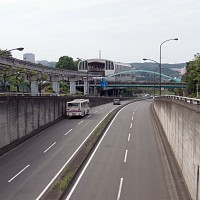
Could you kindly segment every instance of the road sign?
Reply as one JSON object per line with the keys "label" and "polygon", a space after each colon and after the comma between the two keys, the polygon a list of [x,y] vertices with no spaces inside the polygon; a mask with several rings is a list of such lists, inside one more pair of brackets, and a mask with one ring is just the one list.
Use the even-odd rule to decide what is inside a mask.
{"label": "road sign", "polygon": [[102,80],[101,79],[100,86],[103,87],[108,87],[108,81]]}

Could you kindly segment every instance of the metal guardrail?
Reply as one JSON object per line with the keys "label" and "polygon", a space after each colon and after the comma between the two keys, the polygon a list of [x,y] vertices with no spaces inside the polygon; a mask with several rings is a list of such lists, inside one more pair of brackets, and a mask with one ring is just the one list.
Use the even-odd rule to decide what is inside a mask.
{"label": "metal guardrail", "polygon": [[156,98],[166,98],[170,99],[175,100],[183,101],[191,104],[200,105],[200,99],[192,98],[185,97],[181,96],[169,95],[164,95],[166,96],[158,97]]}

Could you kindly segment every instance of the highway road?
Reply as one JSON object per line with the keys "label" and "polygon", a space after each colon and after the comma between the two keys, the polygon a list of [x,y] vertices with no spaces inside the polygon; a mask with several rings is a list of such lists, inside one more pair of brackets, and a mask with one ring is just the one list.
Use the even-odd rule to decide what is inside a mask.
{"label": "highway road", "polygon": [[158,141],[155,134],[156,132],[150,114],[150,107],[151,101],[142,101],[133,103],[125,107],[119,112],[110,125],[85,166],[74,185],[65,198],[67,200],[166,200],[173,199],[166,180],[166,172],[163,167],[163,163],[159,152],[160,152]]}
{"label": "highway road", "polygon": [[51,183],[56,177],[61,169],[69,162],[87,138],[95,128],[111,110],[112,110],[119,106],[110,104],[98,106],[91,109],[90,115],[77,119],[65,119],[57,123],[38,134],[9,152],[0,157],[0,200],[38,200]]}

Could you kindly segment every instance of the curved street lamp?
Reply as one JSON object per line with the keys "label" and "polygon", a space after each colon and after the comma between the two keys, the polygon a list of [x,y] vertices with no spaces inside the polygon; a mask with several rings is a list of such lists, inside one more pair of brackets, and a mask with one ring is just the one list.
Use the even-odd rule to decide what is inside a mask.
{"label": "curved street lamp", "polygon": [[175,40],[176,41],[179,39],[177,38],[173,38],[175,39],[170,39],[163,41],[160,45],[160,64],[159,62],[160,69],[160,73],[159,71],[160,75],[159,86],[159,93],[161,97],[161,64],[162,66],[161,61],[161,52],[162,48],[161,50],[163,44],[169,41]]}
{"label": "curved street lamp", "polygon": [[149,61],[148,60],[153,62],[159,65],[157,66],[161,66],[160,65],[157,61],[150,59],[146,58],[142,59],[145,61]]}
{"label": "curved street lamp", "polygon": [[20,48],[9,49],[11,50],[6,50],[1,53],[0,52],[0,56],[1,56],[7,53],[8,52],[10,52],[14,50],[23,51],[25,49],[22,47],[18,47]]}

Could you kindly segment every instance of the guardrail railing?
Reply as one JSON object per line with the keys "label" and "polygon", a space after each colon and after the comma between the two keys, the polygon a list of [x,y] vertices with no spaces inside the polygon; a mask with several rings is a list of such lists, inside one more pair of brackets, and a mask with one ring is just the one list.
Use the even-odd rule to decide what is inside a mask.
{"label": "guardrail railing", "polygon": [[174,100],[178,100],[186,102],[191,104],[200,105],[200,99],[192,98],[185,97],[181,96],[169,95],[164,95],[166,96],[156,97],[159,98],[166,98]]}

